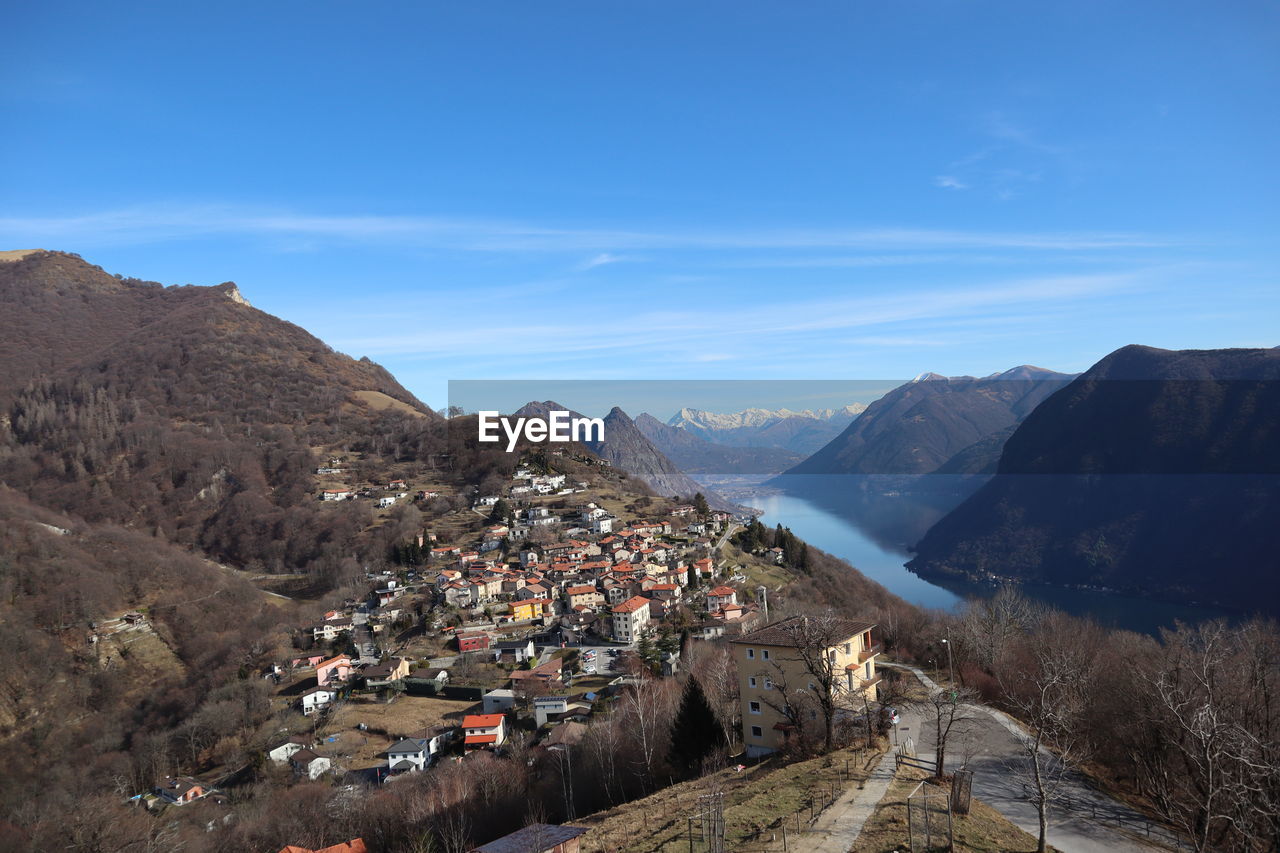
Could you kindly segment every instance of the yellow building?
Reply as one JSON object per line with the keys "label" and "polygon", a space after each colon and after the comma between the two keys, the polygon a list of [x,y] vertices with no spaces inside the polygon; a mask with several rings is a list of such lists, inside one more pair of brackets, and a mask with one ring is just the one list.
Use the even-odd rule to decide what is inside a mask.
{"label": "yellow building", "polygon": [[796,616],[763,627],[733,641],[739,676],[744,741],[748,755],[757,756],[780,750],[789,738],[803,734],[821,741],[825,739],[827,723],[864,711],[864,698],[875,701],[878,678],[874,661],[880,649],[872,643],[873,623],[828,616]]}
{"label": "yellow building", "polygon": [[527,599],[529,600],[512,602],[508,608],[513,621],[527,621],[537,619],[550,612],[552,601],[548,599]]}

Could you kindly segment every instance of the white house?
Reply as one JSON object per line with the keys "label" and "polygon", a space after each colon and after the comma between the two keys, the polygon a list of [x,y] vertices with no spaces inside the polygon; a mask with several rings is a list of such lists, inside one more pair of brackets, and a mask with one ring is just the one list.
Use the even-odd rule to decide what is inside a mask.
{"label": "white house", "polygon": [[336,638],[339,634],[352,631],[352,619],[336,619],[327,621],[319,625],[313,626],[313,639],[317,641],[331,641]]}
{"label": "white house", "polygon": [[302,750],[305,746],[307,741],[304,737],[299,736],[295,736],[274,747],[266,753],[269,760],[276,764],[284,764],[296,753]]}
{"label": "white house", "polygon": [[496,661],[504,655],[511,655],[517,664],[523,663],[535,655],[535,646],[531,639],[500,642],[491,647]]}
{"label": "white house", "polygon": [[465,715],[462,725],[464,733],[464,742],[466,751],[496,747],[502,744],[505,740],[505,716],[500,714]]}
{"label": "white house", "polygon": [[429,749],[427,739],[406,738],[399,741],[387,749],[387,759],[388,767],[391,772],[419,772],[425,769],[429,762]]}
{"label": "white house", "polygon": [[302,713],[308,717],[328,708],[337,698],[337,692],[327,687],[317,687],[308,691],[301,696],[300,702]]}
{"label": "white house", "polygon": [[330,759],[319,755],[309,749],[302,749],[291,756],[289,760],[294,770],[298,775],[303,776],[310,780],[315,780],[330,770],[331,766]]}
{"label": "white house", "polygon": [[565,713],[569,710],[570,696],[558,695],[556,696],[543,696],[534,698],[534,712],[536,724],[541,726],[546,724],[551,716]]}
{"label": "white house", "polygon": [[710,612],[722,609],[726,605],[738,604],[736,596],[736,590],[731,587],[722,585],[711,589],[707,594],[707,608]]}
{"label": "white house", "polygon": [[515,706],[516,698],[515,692],[509,689],[499,688],[490,691],[482,696],[484,715],[499,715]]}

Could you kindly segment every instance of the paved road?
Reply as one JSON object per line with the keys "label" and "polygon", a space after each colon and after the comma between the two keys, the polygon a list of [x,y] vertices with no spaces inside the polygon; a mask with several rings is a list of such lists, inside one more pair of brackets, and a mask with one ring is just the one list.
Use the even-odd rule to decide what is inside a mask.
{"label": "paved road", "polygon": [[[974,771],[973,794],[1033,836],[1038,836],[1037,808],[1025,797],[1024,783],[1029,762],[1022,745],[1023,733],[1019,725],[1007,715],[986,706],[968,706],[972,715],[963,732],[952,734],[948,744],[948,770],[965,764]],[[1092,787],[1082,774],[1067,771],[1062,790],[1078,807],[1069,809],[1050,805],[1048,842],[1065,853],[1151,853],[1154,848],[1114,826],[1116,819],[1126,820],[1138,832],[1147,821],[1144,816]],[[904,709],[904,721],[899,727],[899,737],[912,736],[920,758],[932,758],[936,739],[921,709]],[[892,665],[912,671],[930,690],[938,686],[917,668]],[[1051,761],[1057,761],[1045,750],[1044,755]]]}

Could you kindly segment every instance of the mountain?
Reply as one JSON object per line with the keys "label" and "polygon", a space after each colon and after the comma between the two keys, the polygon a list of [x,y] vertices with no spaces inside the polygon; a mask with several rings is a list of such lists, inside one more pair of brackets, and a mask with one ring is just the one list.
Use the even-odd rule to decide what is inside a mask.
{"label": "mountain", "polygon": [[[429,418],[433,414],[381,367],[366,359],[356,360],[336,352],[303,329],[251,307],[231,281],[211,287],[172,286],[113,276],[70,253],[38,251],[12,253],[0,263],[0,399],[15,392],[36,376],[53,377],[82,371],[114,384],[125,382],[129,392],[142,394],[165,409],[183,411],[200,396],[237,394],[255,410],[270,422],[291,422],[332,410],[334,390],[345,395],[371,390],[407,404]],[[163,393],[154,393],[156,384],[166,384]]]}
{"label": "mountain", "polygon": [[1261,606],[1280,613],[1280,529],[1274,522],[1280,515],[1280,351],[1259,349],[1171,351],[1131,345],[1109,355],[1030,413],[1003,445],[996,476],[927,532],[909,566],[926,577],[984,579],[993,576],[1056,584],[1099,586],[1179,600],[1209,602],[1250,610]]}
{"label": "mountain", "polygon": [[[325,611],[370,589],[370,573],[403,566],[427,533],[461,538],[485,521],[469,512],[474,496],[509,487],[520,456],[476,441],[476,419],[446,421],[425,407],[378,365],[338,353],[298,327],[253,308],[233,284],[173,287],[111,275],[70,253],[34,251],[0,253],[0,640],[10,652],[0,671],[0,846],[4,850],[281,849],[289,838],[229,837],[252,812],[209,798],[157,821],[148,809],[122,805],[129,792],[146,792],[172,774],[196,774],[202,784],[254,792],[262,811],[285,810],[256,768],[263,752],[282,732],[311,730],[294,709],[305,675],[279,693],[275,676],[305,649],[321,655],[341,648],[313,642],[310,626]],[[580,454],[548,461],[553,470],[627,501],[645,491],[641,483]],[[436,498],[378,506],[392,480],[405,480],[405,492],[432,489]],[[321,501],[321,491],[367,487],[370,499]],[[613,435],[626,438],[628,418],[610,417]]]}
{"label": "mountain", "polygon": [[0,270],[0,480],[38,504],[86,519],[152,531],[181,546],[201,549],[218,560],[268,571],[303,571],[333,582],[340,563],[352,568],[360,554],[381,560],[383,551],[367,511],[354,506],[320,508],[315,500],[317,448],[346,448],[364,455],[363,473],[375,476],[405,455],[447,441],[442,421],[378,365],[337,353],[303,329],[251,307],[231,282],[211,287],[172,286],[113,276],[69,253],[36,251],[8,254]]}
{"label": "mountain", "polygon": [[[713,507],[734,510],[735,505],[689,478],[650,441],[623,410],[615,406],[604,419],[604,440],[582,442],[585,446],[602,459],[644,482],[658,495],[689,497],[701,492]],[[518,417],[535,417],[546,418],[551,410],[570,411],[573,418],[583,416],[553,401],[529,402],[513,414]]]}
{"label": "mountain", "polygon": [[690,430],[669,426],[647,413],[643,413],[634,419],[637,428],[665,455],[682,470],[694,474],[776,474],[801,461],[802,455],[776,447],[734,447],[717,444]]}
{"label": "mountain", "polygon": [[837,437],[787,474],[881,474],[910,475],[940,472],[983,473],[992,470],[1004,437],[1042,401],[1067,384],[1072,376],[1030,366],[1023,366],[987,377],[945,377],[929,373],[897,388],[873,403]]}
{"label": "mountain", "polygon": [[667,425],[690,432],[708,441],[726,446],[747,447],[776,447],[800,454],[809,454],[823,446],[853,420],[866,407],[861,404],[852,404],[841,408],[795,411],[783,408],[776,410],[749,408],[739,412],[725,414],[684,407],[668,421]]}

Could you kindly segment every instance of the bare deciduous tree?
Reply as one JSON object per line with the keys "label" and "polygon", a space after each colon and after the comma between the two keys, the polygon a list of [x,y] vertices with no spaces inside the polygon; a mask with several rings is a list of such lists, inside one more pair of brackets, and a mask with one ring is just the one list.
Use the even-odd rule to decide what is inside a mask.
{"label": "bare deciduous tree", "polygon": [[1048,814],[1053,803],[1060,799],[1063,782],[1072,765],[1085,759],[1087,743],[1081,720],[1088,698],[1099,638],[1058,613],[1038,624],[1036,631],[1023,639],[1018,649],[1009,653],[1017,656],[1016,663],[1003,669],[1001,681],[1005,701],[1030,731],[1020,738],[1025,759],[1013,767],[1027,778],[1030,796],[1039,816],[1038,853],[1046,852]]}
{"label": "bare deciduous tree", "polygon": [[971,703],[977,699],[973,690],[962,688],[943,688],[932,692],[928,698],[927,709],[935,730],[935,776],[939,779],[944,778],[948,743],[952,735],[965,733],[973,719],[973,711]]}

